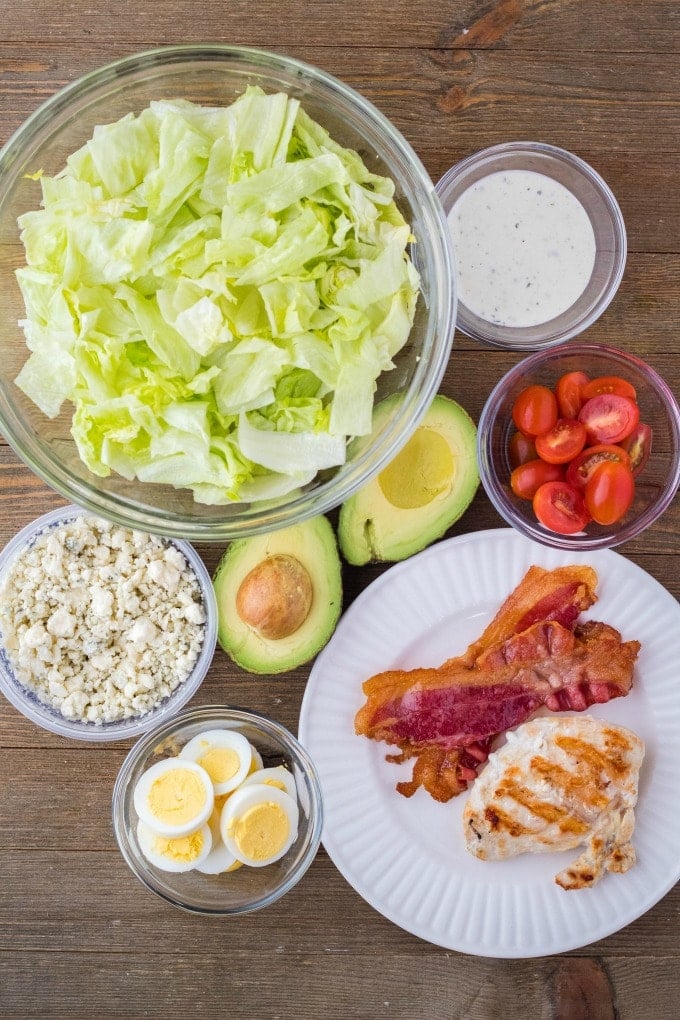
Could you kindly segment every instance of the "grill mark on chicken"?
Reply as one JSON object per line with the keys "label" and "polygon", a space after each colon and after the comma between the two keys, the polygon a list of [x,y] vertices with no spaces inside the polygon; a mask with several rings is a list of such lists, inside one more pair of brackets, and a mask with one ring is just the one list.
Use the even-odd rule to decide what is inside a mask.
{"label": "grill mark on chicken", "polygon": [[530,835],[532,830],[522,825],[519,821],[497,807],[485,809],[485,816],[492,830],[498,831],[502,829],[506,831],[512,836],[516,838],[523,835]]}
{"label": "grill mark on chicken", "polygon": [[590,771],[573,774],[553,761],[549,761],[538,754],[531,761],[531,767],[538,777],[560,791],[572,802],[580,802],[595,808],[603,808],[607,802],[607,797],[593,782],[593,777]]}
{"label": "grill mark on chicken", "polygon": [[[600,774],[605,773],[614,778],[622,776],[627,771],[627,763],[624,757],[620,755],[611,755],[599,751],[590,744],[569,736],[558,736],[555,744],[576,760],[580,768],[589,770],[591,781],[596,781]],[[628,744],[625,749],[630,749]]]}
{"label": "grill mark on chicken", "polygon": [[[543,801],[526,788],[511,780],[506,780],[497,787],[497,797],[508,797],[527,809],[530,813],[545,821],[557,825],[560,831],[581,834],[588,830],[588,824],[572,814],[569,808],[560,806],[548,801]],[[526,828],[527,832],[534,831]]]}

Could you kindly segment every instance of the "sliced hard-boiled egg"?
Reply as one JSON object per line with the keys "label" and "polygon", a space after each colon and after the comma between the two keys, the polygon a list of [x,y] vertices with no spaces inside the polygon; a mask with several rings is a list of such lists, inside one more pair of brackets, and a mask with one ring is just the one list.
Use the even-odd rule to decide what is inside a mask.
{"label": "sliced hard-boiled egg", "polygon": [[297,793],[294,777],[284,765],[274,767],[262,768],[250,773],[241,786],[249,786],[255,784],[261,784],[279,789],[285,792],[296,801]]}
{"label": "sliced hard-boiled egg", "polygon": [[216,795],[214,802],[214,811],[220,813],[224,805],[231,795],[232,794],[228,794]]}
{"label": "sliced hard-boiled egg", "polygon": [[281,858],[291,846],[297,835],[299,811],[297,801],[283,791],[273,786],[261,784],[243,785],[231,795],[222,809],[220,829],[223,843],[242,863],[255,867],[265,866]]}
{"label": "sliced hard-boiled egg", "polygon": [[212,844],[212,836],[208,824],[203,824],[193,832],[177,837],[161,835],[140,819],[137,828],[137,836],[140,848],[145,858],[154,866],[168,872],[186,872],[196,868],[200,868],[210,855]]}
{"label": "sliced hard-boiled egg", "polygon": [[220,810],[216,806],[208,822],[212,838],[212,847],[208,855],[202,863],[196,865],[196,870],[208,875],[216,875],[236,870],[242,866],[242,862],[238,861],[222,841],[220,830]]}
{"label": "sliced hard-boiled egg", "polygon": [[213,784],[215,794],[220,795],[230,792],[238,787],[248,774],[252,761],[252,751],[250,743],[241,733],[228,729],[216,729],[203,732],[191,739],[181,750],[180,757],[197,763],[208,773]]}
{"label": "sliced hard-boiled egg", "polygon": [[133,796],[134,807],[140,819],[161,836],[178,837],[192,833],[205,823],[211,815],[214,804],[213,784],[207,772],[195,762],[179,758],[169,758],[158,762],[143,773],[136,785]]}
{"label": "sliced hard-boiled egg", "polygon": [[250,775],[257,770],[262,769],[263,765],[263,760],[261,755],[254,745],[250,744],[252,755],[252,759],[249,774]]}

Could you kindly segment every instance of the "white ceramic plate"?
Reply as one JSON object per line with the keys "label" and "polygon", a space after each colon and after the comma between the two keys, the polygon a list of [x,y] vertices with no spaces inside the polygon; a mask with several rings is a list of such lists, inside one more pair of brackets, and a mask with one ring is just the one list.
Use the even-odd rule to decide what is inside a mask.
{"label": "white ceramic plate", "polygon": [[[469,534],[439,544],[385,572],[358,597],[341,620],[334,636],[313,667],[302,705],[299,734],[320,772],[325,812],[323,845],[344,877],[369,904],[400,927],[434,944],[472,954],[502,958],[543,956],[580,947],[617,931],[654,905],[680,877],[680,631],[680,606],[662,586],[633,563],[612,551],[572,554],[534,544],[508,529]],[[461,817],[466,794],[444,804],[435,803],[422,788],[409,800],[396,793],[395,782],[411,775],[412,764],[388,765],[384,755],[393,748],[355,735],[353,719],[364,700],[360,684],[372,674],[386,669],[436,665],[462,651],[481,631],[533,563],[548,568],[577,562],[590,563],[599,573],[598,601],[585,616],[612,624],[628,639],[642,641],[633,690],[628,696],[587,710],[593,715],[634,729],[646,743],[634,837],[639,862],[625,875],[606,874],[596,888],[568,892],[555,885],[554,875],[579,853],[526,855],[503,862],[482,862],[468,854],[463,845]]]}

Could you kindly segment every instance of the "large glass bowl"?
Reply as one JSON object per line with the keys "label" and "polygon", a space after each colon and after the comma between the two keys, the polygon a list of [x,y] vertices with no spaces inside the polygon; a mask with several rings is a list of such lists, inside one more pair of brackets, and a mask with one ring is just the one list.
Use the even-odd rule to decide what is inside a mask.
{"label": "large glass bowl", "polygon": [[[112,807],[113,826],[121,853],[134,874],[147,888],[174,906],[192,913],[217,916],[232,916],[252,912],[272,904],[290,890],[303,876],[313,861],[320,843],[323,815],[321,791],[316,768],[307,753],[292,734],[279,723],[256,712],[225,706],[209,706],[187,710],[147,735],[132,748],[122,765],[114,787]],[[264,867],[244,867],[227,874],[209,875],[196,871],[174,873],[161,870],[147,861],[141,850],[137,836],[137,818],[133,801],[134,789],[141,775],[158,760],[176,756],[188,741],[202,732],[213,729],[235,729],[246,737],[259,753],[265,767],[285,765],[294,778],[300,812],[297,839],[281,859]]]}
{"label": "large glass bowl", "polygon": [[[117,522],[155,533],[205,541],[217,541],[270,531],[336,507],[384,466],[410,436],[435,394],[449,358],[455,323],[456,297],[453,261],[444,215],[430,178],[409,144],[374,106],[342,82],[308,65],[270,53],[248,49],[213,45],[166,47],[121,60],[94,71],[58,92],[34,113],[0,151],[0,285],[3,297],[0,325],[0,428],[20,457],[48,484],[76,503]],[[191,491],[130,481],[118,476],[97,479],[81,462],[70,434],[70,410],[49,421],[13,383],[28,354],[19,321],[24,315],[24,305],[13,271],[25,262],[16,217],[40,204],[40,185],[34,178],[38,170],[52,176],[64,166],[66,158],[90,138],[96,125],[115,121],[130,111],[138,114],[153,100],[178,97],[207,105],[228,105],[251,84],[299,98],[306,111],[329,131],[336,141],[359,152],[370,169],[395,180],[395,199],[412,230],[411,256],[421,276],[421,293],[409,342],[395,359],[396,367],[379,378],[376,400],[397,392],[403,395],[371,441],[351,446],[345,466],[321,474],[302,491],[266,503],[211,506],[195,503]]]}

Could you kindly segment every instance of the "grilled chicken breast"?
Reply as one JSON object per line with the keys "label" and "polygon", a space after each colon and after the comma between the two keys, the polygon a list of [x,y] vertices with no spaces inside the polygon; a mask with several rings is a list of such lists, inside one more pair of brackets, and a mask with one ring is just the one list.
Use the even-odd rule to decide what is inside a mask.
{"label": "grilled chicken breast", "polygon": [[554,878],[566,890],[593,886],[606,871],[625,872],[635,863],[635,851],[631,843],[638,789],[638,776],[644,753],[644,744],[633,731],[587,716],[537,717],[507,734],[507,743],[493,754],[473,786],[462,817],[467,850],[482,860],[501,860],[527,852],[563,851],[584,845],[583,853]]}

